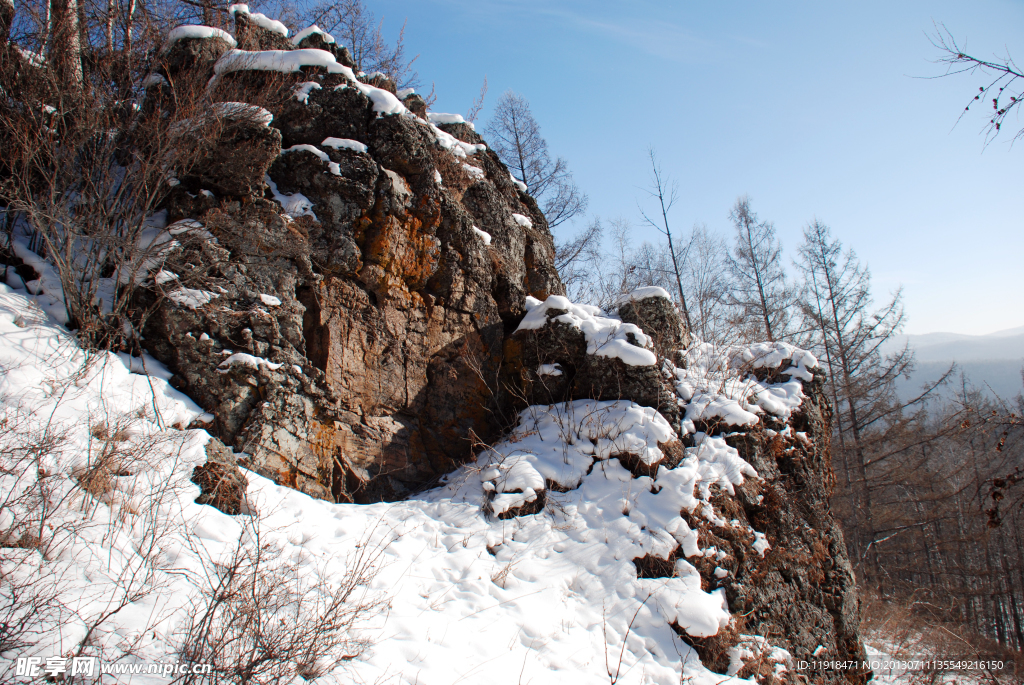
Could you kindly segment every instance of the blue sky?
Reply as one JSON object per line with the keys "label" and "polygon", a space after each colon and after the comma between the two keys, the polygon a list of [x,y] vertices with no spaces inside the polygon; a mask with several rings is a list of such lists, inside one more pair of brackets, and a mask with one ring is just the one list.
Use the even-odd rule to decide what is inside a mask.
{"label": "blue sky", "polygon": [[491,89],[478,124],[486,121],[499,94],[509,88],[527,96],[553,153],[567,158],[579,185],[590,195],[590,215],[628,218],[636,222],[638,239],[658,239],[639,225],[636,203],[647,180],[646,147],[653,144],[666,171],[678,180],[681,196],[671,221],[683,232],[699,221],[728,236],[728,210],[738,195],[748,194],[760,216],[774,221],[789,255],[794,255],[805,223],[817,216],[871,267],[878,298],[903,285],[910,333],[941,331],[981,334],[1024,325],[1024,215],[1021,211],[1023,141],[1011,149],[1009,135],[984,147],[982,111],[953,126],[981,77],[925,78],[943,72],[927,36],[940,21],[975,55],[990,57],[1007,51],[1024,61],[1024,2],[976,0],[972,2],[744,3],[427,0],[368,2],[391,36],[407,18],[407,41],[422,79],[437,88],[436,111],[466,113],[486,74]]}

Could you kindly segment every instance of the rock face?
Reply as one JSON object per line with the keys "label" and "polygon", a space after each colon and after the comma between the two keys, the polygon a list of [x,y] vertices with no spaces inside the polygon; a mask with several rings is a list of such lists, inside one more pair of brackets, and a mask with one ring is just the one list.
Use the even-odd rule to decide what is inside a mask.
{"label": "rock face", "polygon": [[[506,342],[504,372],[508,401],[518,409],[531,404],[549,404],[580,399],[616,400],[627,399],[656,409],[678,430],[679,407],[674,393],[657,364],[658,357],[669,358],[657,348],[668,351],[668,340],[679,341],[688,338],[681,321],[670,301],[659,295],[623,303],[619,310],[620,321],[593,315],[563,298],[536,304],[530,315],[534,322],[522,324]],[[649,313],[664,325],[659,337],[666,342],[662,345],[625,317],[639,309]],[[675,346],[670,353],[673,357],[682,346]]]}
{"label": "rock face", "polygon": [[[179,182],[165,203],[167,228],[176,243],[163,268],[179,277],[155,288],[164,298],[145,327],[148,349],[177,373],[173,381],[217,417],[210,430],[241,453],[242,463],[279,482],[324,499],[366,501],[397,498],[428,483],[471,455],[474,442],[495,440],[504,428],[500,376],[505,334],[522,318],[527,295],[543,298],[563,291],[553,265],[553,241],[534,200],[516,189],[507,170],[468,125],[451,124],[453,135],[406,110],[392,93],[393,85],[379,77],[360,83],[335,60],[348,52],[336,46],[328,53],[294,53],[314,57],[299,71],[267,72],[254,51],[242,67],[220,75],[213,97],[232,97],[197,124],[194,160],[178,172]],[[170,83],[187,82],[180,71],[191,69],[210,75],[228,43],[215,37],[180,39],[165,56],[161,73]],[[284,49],[280,37],[239,12],[236,38],[247,49]],[[255,108],[234,104],[242,95],[274,116],[268,127]],[[302,41],[310,46],[324,42],[314,33]]]}
{"label": "rock face", "polygon": [[200,487],[201,493],[195,502],[213,506],[230,515],[239,515],[246,511],[246,495],[248,481],[238,466],[234,455],[230,449],[214,437],[206,446],[207,463],[194,467],[192,481]]}
{"label": "rock face", "polygon": [[[687,638],[708,666],[725,673],[741,632],[767,636],[797,659],[807,659],[821,645],[830,659],[861,659],[856,588],[841,533],[828,510],[830,412],[818,370],[804,385],[805,399],[798,412],[737,427],[724,419],[691,416],[696,402],[678,383],[691,339],[665,292],[636,292],[611,316],[568,301],[554,267],[554,244],[543,215],[469,124],[431,124],[422,99],[412,93],[399,100],[392,83],[382,76],[356,77],[347,51],[314,32],[301,39],[298,52],[254,15],[238,13],[236,36],[248,58],[226,69],[228,42],[215,36],[180,40],[161,61],[166,84],[152,88],[151,116],[173,115],[172,84],[210,83],[201,90],[215,101],[205,119],[196,119],[193,150],[153,224],[166,235],[151,288],[139,290],[139,310],[152,311],[143,330],[147,349],[175,372],[172,381],[215,417],[207,428],[234,451],[214,446],[194,477],[205,501],[230,513],[242,512],[240,465],[320,499],[361,502],[392,500],[423,488],[501,437],[524,407],[580,400],[629,400],[658,411],[681,438],[663,445],[663,462],[623,464],[637,477],[676,467],[698,440],[722,436],[757,473],[727,496],[715,484],[706,497],[729,522],[690,511],[688,524],[719,557],[690,557],[708,588],[723,588],[731,611],[747,623],[710,638]],[[637,573],[648,578],[672,573],[674,558],[636,558]],[[864,682],[863,673],[817,673],[815,683]],[[544,490],[528,505],[501,516],[530,516],[544,508]],[[787,362],[754,373],[785,377]],[[754,663],[741,675],[762,674]]]}
{"label": "rock face", "polygon": [[[800,410],[786,422],[762,422],[752,429],[740,431],[719,427],[726,440],[760,475],[736,487],[732,497],[713,487],[710,500],[723,518],[740,524],[724,527],[698,515],[690,516],[691,529],[698,530],[703,545],[709,545],[726,554],[722,559],[703,557],[691,558],[708,587],[724,587],[731,613],[742,616],[734,630],[769,637],[771,644],[785,648],[797,660],[810,660],[820,645],[819,658],[862,661],[866,657],[859,636],[860,608],[853,568],[847,556],[842,531],[834,519],[827,504],[834,485],[830,461],[831,409],[823,391],[824,375],[816,370],[812,381],[803,383],[805,397]],[[706,666],[724,673],[730,659],[723,647],[736,638],[726,633],[705,640],[691,639]],[[868,670],[856,667],[847,671],[807,671],[808,682],[841,684],[866,682]],[[763,534],[770,547],[763,555],[753,548],[748,536],[737,534],[745,525]],[[767,674],[769,663],[753,661],[742,675]],[[716,567],[729,571],[727,578],[716,577]]]}
{"label": "rock face", "polygon": [[[587,398],[606,400],[626,399],[655,408],[672,424],[689,454],[700,457],[711,439],[724,440],[758,475],[735,484],[711,478],[695,510],[680,513],[700,542],[700,549],[679,547],[665,559],[650,555],[634,560],[639,577],[668,578],[677,574],[676,559],[685,559],[699,571],[703,590],[723,589],[731,613],[742,617],[714,636],[696,639],[677,626],[678,634],[700,654],[702,663],[712,670],[732,675],[730,650],[738,646],[752,653],[738,673],[768,683],[792,682],[773,679],[776,660],[749,636],[769,637],[770,645],[788,650],[793,660],[812,660],[812,653],[858,662],[865,658],[859,635],[859,599],[842,532],[829,511],[828,499],[834,486],[830,461],[831,409],[823,391],[824,377],[819,369],[797,369],[792,357],[783,358],[786,347],[766,347],[764,367],[751,363],[750,374],[764,383],[764,390],[798,381],[802,403],[789,415],[767,402],[757,415],[735,416],[749,390],[741,391],[739,402],[715,391],[722,367],[679,369],[692,361],[684,348],[691,340],[667,294],[638,291],[618,307],[617,320],[557,297],[527,303],[530,313],[505,343],[504,383],[517,406],[553,404]],[[657,464],[622,461],[635,478],[677,467],[684,456],[670,444],[658,444],[667,457]],[[866,681],[866,671],[856,668],[848,671],[816,671],[809,682],[835,684]],[[502,515],[526,516],[543,507],[546,491],[540,489],[535,500]]]}

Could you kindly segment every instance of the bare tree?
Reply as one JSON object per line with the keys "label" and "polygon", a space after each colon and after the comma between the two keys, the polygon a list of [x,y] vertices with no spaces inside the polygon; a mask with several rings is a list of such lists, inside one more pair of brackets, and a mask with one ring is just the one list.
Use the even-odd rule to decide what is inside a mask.
{"label": "bare tree", "polygon": [[[804,230],[804,242],[799,251],[800,266],[807,282],[807,297],[804,306],[805,314],[813,322],[818,334],[818,350],[825,359],[829,373],[828,383],[835,411],[835,428],[849,488],[859,493],[859,503],[854,510],[863,514],[865,521],[859,521],[871,539],[875,535],[868,468],[879,460],[872,457],[868,432],[883,425],[886,419],[900,413],[906,407],[895,399],[895,380],[912,369],[914,355],[906,346],[895,354],[883,355],[882,346],[902,330],[904,318],[901,291],[896,291],[885,305],[873,312],[869,270],[862,266],[852,250],[844,250],[840,241],[833,238],[827,226],[816,220]],[[878,568],[877,553],[867,542],[863,547],[877,573]]]}
{"label": "bare tree", "polygon": [[[966,116],[973,105],[986,109],[991,101],[991,110],[988,114],[989,119],[985,127],[986,141],[991,141],[1000,131],[1008,115],[1017,108],[1024,97],[1024,71],[1016,65],[1009,53],[1004,57],[996,57],[990,60],[978,58],[966,53],[945,26],[937,27],[936,35],[931,38],[931,42],[943,55],[936,61],[946,65],[946,71],[941,77],[963,74],[979,75],[985,78],[961,113],[958,122]],[[1015,133],[1013,141],[1024,137],[1024,126]]]}
{"label": "bare tree", "polygon": [[302,14],[301,21],[307,25],[318,25],[331,34],[342,44],[348,47],[356,64],[366,73],[382,72],[396,84],[399,89],[418,87],[420,83],[418,73],[412,68],[419,55],[410,58],[406,56],[404,42],[405,23],[394,43],[389,43],[383,36],[383,19],[378,21],[374,14],[368,10],[362,0],[321,0]]}
{"label": "bare tree", "polygon": [[661,216],[660,222],[653,220],[640,208],[641,214],[646,223],[666,237],[668,245],[674,279],[687,328],[693,330],[691,319],[682,284],[681,264],[685,259],[685,254],[681,257],[677,254],[667,214],[678,199],[678,189],[677,184],[666,176],[657,161],[654,149],[650,147],[648,152],[652,173],[651,185],[645,189],[649,196],[657,200]]}
{"label": "bare tree", "polygon": [[792,307],[795,303],[792,289],[787,280],[782,259],[782,247],[772,222],[759,220],[758,215],[751,210],[749,197],[743,196],[738,199],[730,213],[730,219],[735,227],[734,246],[728,262],[734,285],[729,298],[732,304],[741,310],[743,324],[750,327],[751,338],[766,338],[769,342],[789,338]]}
{"label": "bare tree", "polygon": [[486,95],[488,91],[488,83],[486,75],[485,76],[480,91],[479,95],[473,102],[465,118],[467,122],[474,122],[479,115],[483,107]]}
{"label": "bare tree", "polygon": [[371,582],[382,567],[384,553],[391,540],[362,540],[347,560],[345,571],[330,578],[320,569],[282,557],[273,544],[263,538],[258,517],[244,523],[243,532],[227,560],[204,559],[199,594],[195,603],[196,611],[182,628],[177,651],[184,662],[213,665],[212,673],[182,675],[175,683],[217,683],[225,681],[266,685],[293,682],[296,676],[309,681],[324,675],[340,661],[357,658],[371,643],[355,633],[362,624],[386,608],[388,597],[371,589]]}
{"label": "bare tree", "polygon": [[521,95],[509,90],[502,94],[496,105],[494,115],[485,128],[490,146],[510,170],[513,176],[526,186],[526,191],[540,202],[544,214],[551,229],[585,212],[588,201],[587,195],[575,185],[566,159],[559,157],[552,162],[546,140],[542,137],[539,125],[531,113],[528,101]]}
{"label": "bare tree", "polygon": [[566,288],[567,295],[574,301],[580,302],[594,299],[596,285],[593,277],[601,260],[601,242],[603,234],[603,225],[599,218],[595,218],[584,228],[566,241],[558,241],[555,245],[555,267]]}
{"label": "bare tree", "polygon": [[726,246],[721,237],[712,233],[704,224],[694,227],[686,254],[684,282],[691,295],[691,312],[694,328],[693,333],[706,342],[724,343],[732,336],[729,328],[729,295],[731,288],[727,266],[728,254]]}

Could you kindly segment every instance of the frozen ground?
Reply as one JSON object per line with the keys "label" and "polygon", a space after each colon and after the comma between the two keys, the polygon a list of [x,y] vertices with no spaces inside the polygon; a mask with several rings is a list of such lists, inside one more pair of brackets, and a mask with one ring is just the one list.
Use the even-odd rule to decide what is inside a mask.
{"label": "frozen ground", "polygon": [[[185,632],[238,547],[269,549],[270,563],[313,593],[350,580],[356,567],[370,571],[350,598],[350,605],[368,607],[353,623],[352,635],[372,645],[354,660],[322,659],[323,682],[392,683],[690,683],[694,685],[748,682],[709,672],[668,624],[675,622],[693,635],[711,635],[730,620],[720,591],[704,592],[695,568],[680,558],[674,578],[638,579],[632,559],[650,553],[663,556],[680,544],[687,555],[709,554],[678,513],[693,508],[713,481],[726,488],[756,474],[720,439],[699,436],[679,467],[636,478],[614,456],[629,454],[648,464],[661,458],[658,444],[673,440],[672,430],[657,412],[625,402],[582,402],[526,409],[514,434],[450,476],[445,486],[403,502],[368,505],[334,504],[317,500],[248,472],[248,515],[233,517],[194,502],[200,489],[189,481],[194,466],[205,462],[206,431],[192,428],[210,420],[196,404],[167,385],[168,372],[153,360],[81,352],[68,332],[26,290],[0,286],[0,402],[4,471],[0,476],[0,531],[10,544],[1,550],[5,576],[54,601],[26,616],[28,603],[10,610],[33,628],[24,645],[2,657],[95,655],[108,664],[176,660]],[[786,401],[743,404],[743,422],[764,410],[791,411],[801,394],[796,386],[777,389]],[[548,480],[570,490],[548,493],[539,514],[501,520],[496,514],[533,503]],[[104,682],[167,682],[161,676],[106,676]],[[704,397],[696,377],[681,378],[696,396]],[[112,453],[117,467],[93,478]],[[762,383],[754,395],[771,394]],[[717,515],[707,502],[702,515]]]}

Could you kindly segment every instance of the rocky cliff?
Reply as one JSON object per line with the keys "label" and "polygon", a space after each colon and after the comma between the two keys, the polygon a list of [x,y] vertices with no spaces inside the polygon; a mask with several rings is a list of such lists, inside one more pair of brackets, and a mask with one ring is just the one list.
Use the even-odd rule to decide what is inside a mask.
{"label": "rocky cliff", "polygon": [[[172,83],[202,83],[218,114],[198,121],[182,137],[205,149],[189,168],[177,170],[179,183],[166,203],[166,222],[183,251],[178,260],[190,266],[165,292],[186,288],[209,293],[210,303],[194,308],[175,304],[173,296],[150,321],[146,334],[151,352],[176,371],[175,385],[200,401],[216,419],[211,431],[247,455],[245,463],[255,470],[317,497],[339,501],[390,500],[422,487],[470,456],[475,441],[493,441],[505,426],[498,380],[505,336],[525,313],[524,300],[563,292],[553,265],[553,242],[542,215],[468,123],[432,124],[418,95],[399,100],[390,81],[355,76],[347,52],[313,31],[294,44],[238,14],[237,42],[256,51],[235,50],[231,37],[211,31],[173,34],[146,98],[156,113],[181,99]],[[231,353],[244,353],[261,361],[225,364]]]}
{"label": "rocky cliff", "polygon": [[[577,518],[580,525],[602,528],[615,562],[629,559],[629,588],[676,584],[677,605],[659,604],[656,622],[670,626],[710,670],[772,683],[866,681],[861,670],[799,672],[799,659],[862,659],[855,582],[841,532],[829,510],[831,413],[816,359],[783,343],[719,351],[692,339],[664,291],[648,288],[625,296],[612,313],[570,302],[555,270],[553,239],[536,203],[462,117],[430,114],[418,94],[398,91],[384,75],[363,75],[347,50],[313,27],[290,39],[275,22],[234,5],[235,33],[195,25],[172,30],[146,81],[145,116],[179,120],[171,131],[180,154],[168,160],[171,190],[149,222],[149,241],[161,249],[136,297],[137,310],[150,312],[142,332],[145,349],[174,372],[171,382],[208,412],[194,424],[220,439],[206,444],[207,463],[193,472],[200,499],[233,516],[243,513],[247,480],[238,465],[323,501],[353,503],[396,501],[442,482],[452,500],[474,502],[488,523],[527,519],[602,502],[599,516]],[[517,558],[503,535],[485,551],[510,568]],[[697,618],[685,605],[712,602]]]}

